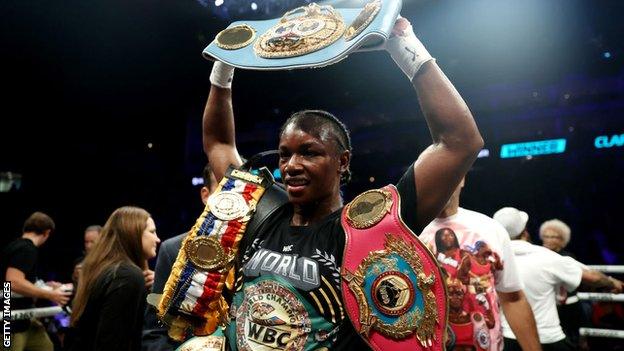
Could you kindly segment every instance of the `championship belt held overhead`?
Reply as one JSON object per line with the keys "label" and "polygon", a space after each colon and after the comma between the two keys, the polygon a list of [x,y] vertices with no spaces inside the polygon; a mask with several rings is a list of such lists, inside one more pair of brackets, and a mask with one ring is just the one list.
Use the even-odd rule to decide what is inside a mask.
{"label": "championship belt held overhead", "polygon": [[218,33],[215,38],[203,51],[204,57],[210,60],[219,60],[237,68],[260,70],[285,70],[289,69],[321,67],[337,63],[354,51],[370,50],[383,45],[390,35],[401,8],[401,0],[372,0],[358,8],[335,8],[330,5],[313,3],[288,11],[280,18],[257,21],[237,21]]}

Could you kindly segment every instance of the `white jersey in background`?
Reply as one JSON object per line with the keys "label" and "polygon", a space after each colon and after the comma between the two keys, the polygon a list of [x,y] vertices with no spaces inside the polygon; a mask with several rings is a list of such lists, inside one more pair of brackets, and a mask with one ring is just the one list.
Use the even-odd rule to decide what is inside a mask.
{"label": "white jersey in background", "polygon": [[[523,286],[518,274],[508,235],[505,229],[492,218],[477,212],[459,208],[457,214],[444,218],[437,218],[424,229],[420,237],[438,259],[439,263],[447,272],[454,285],[460,287],[457,291],[461,300],[461,311],[450,307],[449,322],[456,336],[456,345],[471,346],[477,350],[502,351],[503,343],[500,318],[500,310],[497,292],[513,292],[522,290]],[[444,243],[440,234],[436,239],[436,232],[443,228],[451,228],[457,244]]]}
{"label": "white jersey in background", "polygon": [[[550,344],[564,339],[565,335],[562,330],[556,306],[556,294],[559,286],[563,286],[569,291],[575,290],[581,282],[582,274],[582,265],[571,257],[562,256],[544,247],[535,245],[521,240],[511,240],[511,246],[515,256],[520,276],[525,285],[524,292],[533,311],[541,344]],[[517,339],[503,316],[503,334],[505,338]]]}

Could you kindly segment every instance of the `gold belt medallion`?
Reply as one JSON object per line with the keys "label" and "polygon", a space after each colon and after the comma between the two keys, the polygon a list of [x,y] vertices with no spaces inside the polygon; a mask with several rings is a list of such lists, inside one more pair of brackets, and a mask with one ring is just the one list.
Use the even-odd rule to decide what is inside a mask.
{"label": "gold belt medallion", "polygon": [[215,38],[215,41],[218,47],[228,50],[234,50],[242,48],[250,44],[254,40],[256,35],[256,31],[251,27],[245,24],[241,24],[224,30],[218,33]]}
{"label": "gold belt medallion", "polygon": [[250,208],[246,203],[241,194],[233,191],[223,191],[209,196],[208,203],[210,209],[214,216],[223,221],[228,221],[244,217],[249,214]]}
{"label": "gold belt medallion", "polygon": [[207,271],[220,270],[226,267],[228,263],[232,261],[234,257],[225,253],[221,244],[215,236],[197,236],[191,240],[189,244],[185,247],[187,256],[192,263],[197,267]]}
{"label": "gold belt medallion", "polygon": [[378,189],[373,189],[365,192],[356,197],[352,202],[347,205],[346,214],[346,218],[349,225],[355,228],[360,229],[370,228],[382,220],[385,215],[389,213],[393,203],[392,196],[389,191]]}
{"label": "gold belt medallion", "polygon": [[279,23],[268,30],[255,43],[254,50],[257,55],[263,58],[283,58],[301,56],[324,48],[332,44],[343,35],[345,28],[344,22],[340,14],[329,5],[320,6],[314,2],[309,5],[297,8],[284,14]]}

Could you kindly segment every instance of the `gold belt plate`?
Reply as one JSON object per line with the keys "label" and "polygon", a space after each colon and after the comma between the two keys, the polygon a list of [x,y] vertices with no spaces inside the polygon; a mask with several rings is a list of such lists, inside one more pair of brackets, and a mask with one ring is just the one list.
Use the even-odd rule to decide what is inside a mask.
{"label": "gold belt plate", "polygon": [[349,225],[357,229],[364,229],[372,227],[381,221],[385,215],[389,213],[393,202],[391,193],[385,190],[377,189],[373,189],[365,192],[356,197],[352,202],[347,205],[346,214],[346,218]]}
{"label": "gold belt plate", "polygon": [[211,212],[215,217],[223,221],[228,221],[241,218],[247,216],[250,211],[250,208],[241,194],[233,191],[222,191],[210,196],[208,200],[208,204]]}
{"label": "gold belt plate", "polygon": [[341,15],[329,5],[320,6],[314,2],[309,5],[297,8],[286,13],[277,24],[261,35],[254,45],[254,51],[261,58],[284,58],[300,56],[325,48],[339,39],[345,31],[344,21]]}
{"label": "gold belt plate", "polygon": [[224,29],[216,35],[215,40],[217,46],[223,49],[230,50],[234,50],[242,48],[248,45],[253,42],[256,36],[256,30],[249,26],[245,24],[241,24],[233,27]]}
{"label": "gold belt plate", "polygon": [[207,271],[220,270],[226,267],[233,259],[233,255],[227,255],[215,234],[210,236],[198,236],[192,239],[185,248],[187,256],[192,263],[197,267]]}

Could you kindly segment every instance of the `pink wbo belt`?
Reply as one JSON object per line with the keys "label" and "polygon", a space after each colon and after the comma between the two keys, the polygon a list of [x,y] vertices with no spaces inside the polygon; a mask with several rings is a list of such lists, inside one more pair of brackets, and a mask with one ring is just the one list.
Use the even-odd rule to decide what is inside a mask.
{"label": "pink wbo belt", "polygon": [[435,258],[400,218],[400,198],[396,188],[392,184],[380,189],[370,190],[359,195],[343,209],[341,222],[346,234],[346,242],[342,267],[342,294],[348,315],[355,328],[374,350],[444,350],[447,322],[447,295],[441,271]]}

